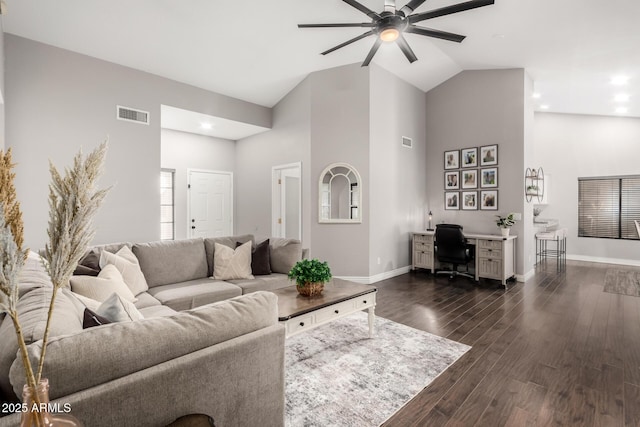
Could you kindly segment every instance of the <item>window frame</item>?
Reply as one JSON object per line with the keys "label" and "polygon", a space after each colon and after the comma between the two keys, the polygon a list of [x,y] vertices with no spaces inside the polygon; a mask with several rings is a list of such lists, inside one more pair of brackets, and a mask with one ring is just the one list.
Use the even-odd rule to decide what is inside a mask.
{"label": "window frame", "polygon": [[[162,214],[161,212],[160,225],[160,240],[175,240],[176,236],[175,208],[175,176],[176,170],[168,168],[161,168],[160,181],[160,188],[161,196],[160,205],[161,211],[163,207],[171,206],[172,220],[170,221],[162,221]],[[162,191],[166,189],[171,189],[171,204],[162,204]],[[172,234],[170,238],[164,237],[162,233],[162,224],[172,224],[171,226]],[[163,187],[163,174],[171,174],[171,187]]]}

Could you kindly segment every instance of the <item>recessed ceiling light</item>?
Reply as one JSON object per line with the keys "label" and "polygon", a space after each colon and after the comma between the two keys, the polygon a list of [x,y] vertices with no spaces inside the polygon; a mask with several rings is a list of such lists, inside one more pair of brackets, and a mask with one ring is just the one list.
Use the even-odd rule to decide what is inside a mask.
{"label": "recessed ceiling light", "polygon": [[202,129],[212,129],[213,125],[210,123],[201,123],[200,125]]}
{"label": "recessed ceiling light", "polygon": [[610,83],[614,85],[624,85],[628,83],[629,79],[629,77],[623,75],[620,75],[612,77]]}
{"label": "recessed ceiling light", "polygon": [[629,101],[630,97],[628,94],[621,93],[615,95],[614,100],[617,102],[625,102]]}
{"label": "recessed ceiling light", "polygon": [[549,105],[543,104],[544,105],[540,105],[540,109],[545,110],[549,109]]}
{"label": "recessed ceiling light", "polygon": [[532,98],[537,99],[541,98],[541,94],[537,92],[535,92],[532,94]]}
{"label": "recessed ceiling light", "polygon": [[619,114],[626,114],[628,111],[629,110],[625,107],[620,107],[616,108],[615,112]]}

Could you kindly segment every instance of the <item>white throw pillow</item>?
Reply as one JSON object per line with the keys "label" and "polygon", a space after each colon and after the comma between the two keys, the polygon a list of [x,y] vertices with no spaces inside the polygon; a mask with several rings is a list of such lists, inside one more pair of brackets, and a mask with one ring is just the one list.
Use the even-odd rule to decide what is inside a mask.
{"label": "white throw pillow", "polygon": [[118,270],[114,265],[106,265],[101,271],[97,277],[89,276],[72,276],[70,280],[71,290],[76,293],[100,302],[104,302],[107,299],[115,292],[127,300],[133,302],[137,300],[135,296],[124,281],[122,276]]}
{"label": "white throw pillow", "polygon": [[71,299],[73,299],[79,303],[78,310],[84,312],[84,308],[87,308],[95,312],[101,304],[101,302],[72,291],[68,288],[63,288],[61,291],[67,295]]}
{"label": "white throw pillow", "polygon": [[244,279],[254,279],[251,268],[251,258],[252,242],[249,241],[236,248],[235,250],[219,243],[215,243],[214,258],[214,279],[221,280]]}
{"label": "white throw pillow", "polygon": [[143,315],[137,310],[134,304],[124,299],[116,293],[112,293],[97,309],[95,313],[113,322],[134,321],[144,319]]}
{"label": "white throw pillow", "polygon": [[105,251],[101,252],[99,264],[102,269],[107,265],[111,264],[115,266],[121,274],[125,282],[135,296],[150,289],[140,268],[138,259],[128,246],[125,245],[115,254]]}

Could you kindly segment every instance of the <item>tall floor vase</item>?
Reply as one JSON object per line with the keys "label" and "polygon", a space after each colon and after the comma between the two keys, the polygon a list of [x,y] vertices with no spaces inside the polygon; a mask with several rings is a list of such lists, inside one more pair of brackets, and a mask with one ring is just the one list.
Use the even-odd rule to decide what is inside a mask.
{"label": "tall floor vase", "polygon": [[[44,427],[83,427],[82,423],[70,414],[50,412],[49,397],[49,384],[48,379],[41,379],[35,390],[27,385],[24,385],[22,399],[24,406],[22,413],[20,427],[33,427],[37,426]],[[35,396],[38,396],[39,406],[36,402]],[[56,408],[63,411],[67,408]]]}

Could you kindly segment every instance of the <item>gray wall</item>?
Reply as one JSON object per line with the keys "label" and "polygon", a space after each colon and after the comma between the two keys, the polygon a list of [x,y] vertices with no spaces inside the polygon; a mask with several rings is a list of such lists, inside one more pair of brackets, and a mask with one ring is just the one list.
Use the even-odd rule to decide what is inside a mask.
{"label": "gray wall", "polygon": [[586,238],[578,238],[578,186],[577,177],[584,177],[630,175],[637,175],[640,169],[638,160],[640,135],[640,119],[630,118],[544,113],[535,113],[535,155],[536,163],[543,167],[545,174],[550,174],[549,204],[540,216],[559,219],[561,226],[568,228],[567,248],[568,256],[577,259],[617,262],[624,261],[628,263],[640,264],[640,252],[638,248],[638,241]]}
{"label": "gray wall", "polygon": [[[308,78],[311,84],[311,235],[312,243],[311,256],[328,261],[334,275],[340,276],[369,277],[370,213],[370,195],[372,191],[370,171],[370,131],[369,127],[370,113],[370,79],[369,68],[354,64],[313,73]],[[337,162],[349,163],[357,169],[362,180],[362,224],[319,224],[318,219],[318,181],[322,170],[330,164]]]}
{"label": "gray wall", "polygon": [[[525,89],[527,77],[523,69],[463,71],[427,93],[426,134],[428,151],[426,164],[428,196],[427,207],[433,211],[435,223],[447,222],[461,224],[466,231],[496,234],[500,232],[494,223],[495,215],[513,212],[523,213],[525,209],[524,188],[525,154],[524,150],[525,136]],[[443,159],[444,151],[487,145],[499,144],[498,171],[498,211],[444,211],[444,163]],[[527,235],[524,224],[521,220],[511,230],[519,236],[517,243],[517,274],[522,275],[530,271],[529,260],[525,263],[525,254],[530,255],[525,249],[525,243],[532,239],[532,235]]]}
{"label": "gray wall", "polygon": [[[89,151],[109,135],[110,144],[102,186],[116,184],[96,218],[97,232],[95,243],[112,242],[121,240],[138,241],[155,240],[159,238],[160,197],[158,187],[158,180],[161,158],[160,105],[164,104],[266,127],[271,127],[271,109],[231,98],[149,74],[5,33],[6,123],[7,146],[13,147],[17,169],[16,186],[24,214],[26,246],[41,248],[46,240],[48,182],[49,178],[48,163],[49,158],[60,168],[68,165],[79,148]],[[115,120],[116,104],[150,111],[151,124],[147,126]]]}
{"label": "gray wall", "polygon": [[5,63],[4,40],[3,19],[4,18],[0,17],[0,149],[4,150],[6,144],[5,141],[5,106],[4,102],[5,92]]}
{"label": "gray wall", "polygon": [[[427,157],[425,118],[426,114],[426,102],[425,93],[378,66],[372,65],[370,71],[370,189],[369,228],[370,232],[369,275],[373,276],[411,265],[410,232],[424,230],[427,187],[427,180],[425,164]],[[403,147],[401,143],[402,136],[412,138],[413,148]]]}
{"label": "gray wall", "polygon": [[273,125],[271,130],[236,142],[236,224],[235,228],[237,233],[249,233],[259,236],[272,236],[271,209],[272,192],[271,187],[272,167],[297,162],[302,162],[302,239],[304,247],[311,248],[310,223],[311,219],[310,156],[310,85],[307,78],[282,99],[273,109]]}
{"label": "gray wall", "polygon": [[175,210],[175,239],[188,239],[188,205],[187,187],[188,177],[187,173],[188,169],[196,169],[231,172],[235,172],[235,145],[234,141],[161,128],[161,167],[175,169],[175,190],[174,194]]}

